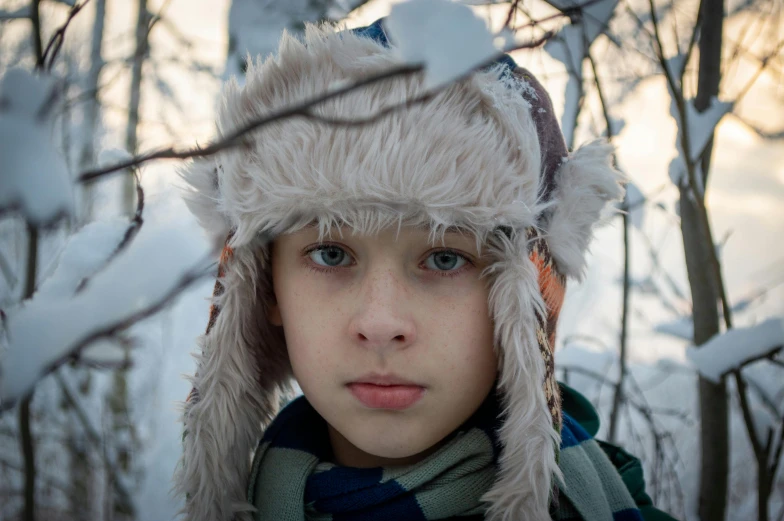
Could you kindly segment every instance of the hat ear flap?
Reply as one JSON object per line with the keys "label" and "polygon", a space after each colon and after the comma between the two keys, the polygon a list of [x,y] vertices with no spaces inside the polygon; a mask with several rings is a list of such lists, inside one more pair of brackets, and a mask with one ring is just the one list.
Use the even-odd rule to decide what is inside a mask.
{"label": "hat ear flap", "polygon": [[199,521],[232,519],[249,520],[252,507],[247,503],[246,486],[251,463],[250,457],[265,427],[278,412],[282,393],[289,391],[291,370],[282,330],[267,321],[267,309],[272,289],[269,274],[269,247],[251,243],[236,250],[224,249],[219,270],[219,278],[207,333],[200,338],[196,375],[192,378],[193,390],[184,408],[183,453],[175,480],[176,491],[187,497],[184,512],[188,520]]}
{"label": "hat ear flap", "polygon": [[619,201],[623,198],[626,176],[614,168],[612,157],[614,148],[604,140],[596,140],[579,148],[564,161],[555,174],[555,187],[550,214],[543,224],[544,234],[559,271],[564,275],[582,281],[586,266],[586,254],[593,235],[594,226],[603,220],[603,212],[610,202]]}

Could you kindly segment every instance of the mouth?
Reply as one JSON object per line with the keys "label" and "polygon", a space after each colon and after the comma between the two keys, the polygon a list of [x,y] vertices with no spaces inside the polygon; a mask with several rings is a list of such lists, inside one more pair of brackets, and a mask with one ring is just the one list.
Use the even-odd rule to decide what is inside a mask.
{"label": "mouth", "polygon": [[351,393],[365,406],[374,409],[403,410],[412,406],[422,398],[425,392],[425,387],[414,382],[392,375],[385,375],[371,374],[348,383],[347,386]]}

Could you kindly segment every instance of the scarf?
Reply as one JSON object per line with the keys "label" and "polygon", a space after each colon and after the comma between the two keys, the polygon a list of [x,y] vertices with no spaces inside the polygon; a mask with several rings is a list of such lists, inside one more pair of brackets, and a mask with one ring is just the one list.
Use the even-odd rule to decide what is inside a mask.
{"label": "scarf", "polygon": [[[255,453],[248,486],[248,501],[258,509],[253,519],[285,521],[400,521],[427,521],[484,514],[486,507],[480,499],[493,483],[501,449],[496,432],[503,420],[497,395],[493,391],[471,418],[448,437],[439,449],[418,463],[406,466],[383,468],[357,468],[340,466],[330,462],[332,455],[326,423],[303,395],[288,404],[266,430]],[[599,445],[572,417],[564,412],[559,463],[565,479],[557,484],[560,493],[552,508],[552,518],[559,521],[643,521],[641,515],[619,475]]]}

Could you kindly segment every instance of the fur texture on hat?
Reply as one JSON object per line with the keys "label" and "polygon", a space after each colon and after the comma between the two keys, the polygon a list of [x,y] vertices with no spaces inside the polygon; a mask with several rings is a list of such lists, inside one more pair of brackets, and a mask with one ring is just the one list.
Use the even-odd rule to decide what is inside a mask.
{"label": "fur texture on hat", "polygon": [[[560,475],[554,450],[560,439],[542,382],[552,373],[552,363],[543,361],[536,325],[548,321],[548,308],[539,283],[540,270],[530,256],[532,237],[544,239],[559,273],[579,279],[585,268],[585,254],[594,227],[608,202],[622,198],[622,177],[611,165],[611,147],[596,141],[557,162],[557,171],[545,172],[548,163],[542,149],[532,98],[520,95],[528,86],[524,73],[500,80],[496,67],[449,86],[427,103],[395,112],[373,124],[355,127],[331,126],[302,118],[288,118],[246,136],[241,146],[190,163],[181,174],[190,186],[186,199],[192,211],[211,234],[229,239],[222,259],[210,328],[200,339],[194,390],[184,409],[184,451],[175,480],[177,491],[186,497],[185,518],[190,521],[225,521],[252,518],[245,497],[251,452],[290,388],[292,375],[282,331],[266,322],[266,311],[272,296],[268,245],[274,237],[317,221],[322,235],[334,224],[346,225],[366,235],[391,225],[428,224],[436,240],[449,225],[471,232],[489,248],[495,261],[488,269],[500,385],[507,416],[499,437],[504,445],[497,482],[484,498],[490,503],[487,519],[546,521],[553,481]],[[284,33],[276,56],[250,63],[244,88],[232,80],[225,87],[219,109],[218,134],[223,135],[270,112],[323,93],[337,82],[360,79],[398,65],[394,52],[374,40],[325,26],[308,25],[302,40]],[[421,74],[381,82],[323,103],[312,109],[318,115],[344,119],[365,116],[424,93]],[[545,190],[544,175],[551,175],[552,190]],[[553,313],[547,328],[554,331]]]}

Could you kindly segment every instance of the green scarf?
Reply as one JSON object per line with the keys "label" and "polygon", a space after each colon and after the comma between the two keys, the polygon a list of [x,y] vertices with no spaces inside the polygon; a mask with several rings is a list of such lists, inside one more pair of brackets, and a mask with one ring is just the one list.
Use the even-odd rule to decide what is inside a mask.
{"label": "green scarf", "polygon": [[[304,397],[297,398],[281,411],[266,431],[255,454],[248,487],[248,501],[258,509],[254,516],[256,520],[297,521],[401,521],[428,521],[484,514],[487,506],[479,500],[491,487],[496,477],[500,447],[496,433],[501,420],[497,397],[493,392],[471,418],[453,433],[437,451],[414,465],[388,468],[351,468],[333,464],[326,423]],[[569,416],[564,415],[560,460],[567,481],[559,484],[562,494],[552,517],[559,520],[614,521],[637,521],[642,519],[619,475],[593,439]]]}

